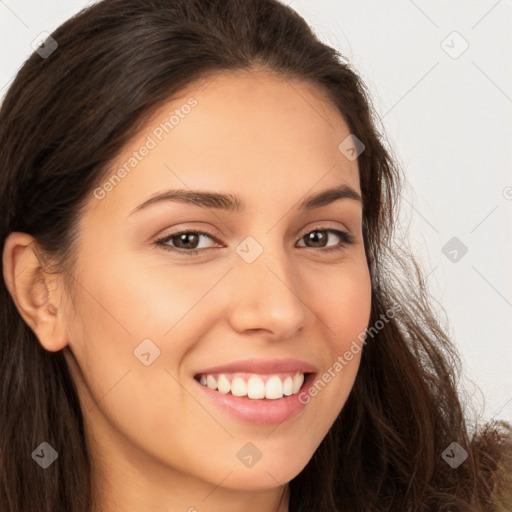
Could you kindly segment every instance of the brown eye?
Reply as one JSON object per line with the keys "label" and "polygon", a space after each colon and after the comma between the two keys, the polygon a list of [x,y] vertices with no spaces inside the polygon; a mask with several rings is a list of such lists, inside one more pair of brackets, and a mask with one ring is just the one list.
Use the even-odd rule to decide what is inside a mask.
{"label": "brown eye", "polygon": [[[174,235],[168,239],[173,241],[173,244],[179,248],[190,249],[196,249],[198,245],[200,240],[200,236],[196,233],[192,232],[182,233],[183,234]],[[178,240],[177,245],[175,240]]]}
{"label": "brown eye", "polygon": [[311,242],[313,245],[313,247],[324,247],[328,244],[327,243],[329,237],[326,235],[326,231],[324,231],[316,230],[312,232],[307,234],[304,238],[307,242]]}
{"label": "brown eye", "polygon": [[[334,229],[328,229],[317,228],[300,238],[306,242],[306,247],[317,249],[322,249],[328,247],[324,252],[334,251],[343,249],[347,245],[353,243],[353,237],[347,232]],[[333,246],[327,245],[330,238],[329,234],[333,234],[337,237],[343,241]]]}
{"label": "brown eye", "polygon": [[165,249],[190,254],[196,254],[202,250],[208,249],[213,247],[203,247],[199,248],[202,239],[216,240],[214,236],[207,232],[188,230],[173,233],[154,242],[158,245],[160,245]]}

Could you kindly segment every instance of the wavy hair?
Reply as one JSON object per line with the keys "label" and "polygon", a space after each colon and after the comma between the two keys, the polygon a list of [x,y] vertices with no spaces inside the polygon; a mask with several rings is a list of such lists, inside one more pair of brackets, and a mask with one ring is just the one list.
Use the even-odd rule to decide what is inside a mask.
{"label": "wavy hair", "polygon": [[[372,284],[371,326],[397,303],[402,307],[366,344],[354,386],[339,416],[304,469],[290,483],[290,510],[294,512],[405,511],[505,512],[512,502],[512,445],[511,426],[498,420],[470,425],[458,387],[461,359],[437,316],[420,267],[408,250],[394,238],[402,181],[401,171],[386,140],[364,83],[338,51],[321,42],[302,17],[277,0],[102,0],[72,17],[52,33],[59,47],[45,59],[34,52],[23,65],[7,92],[0,110],[0,241],[16,230],[32,234],[50,269],[71,276],[79,249],[77,242],[78,222],[92,191],[106,178],[110,164],[156,109],[194,81],[216,73],[262,67],[288,78],[308,81],[322,90],[344,118],[352,132],[366,147],[358,159],[363,206],[365,248]],[[90,451],[76,389],[61,351],[47,352],[22,318],[3,278],[0,283],[0,383],[0,509],[4,512],[90,512],[94,502]],[[59,461],[42,472],[29,455],[45,439],[59,452]],[[442,458],[443,451],[455,441],[467,452],[467,459],[455,470]]]}

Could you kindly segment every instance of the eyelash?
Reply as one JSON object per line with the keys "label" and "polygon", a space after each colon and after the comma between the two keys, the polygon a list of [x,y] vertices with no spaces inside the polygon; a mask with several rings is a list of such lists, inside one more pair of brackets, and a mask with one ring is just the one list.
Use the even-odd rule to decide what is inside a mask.
{"label": "eyelash", "polygon": [[[202,249],[183,249],[174,247],[167,244],[167,242],[174,238],[184,234],[191,234],[206,235],[216,242],[219,243],[219,242],[214,234],[208,230],[203,231],[188,229],[184,229],[184,230],[173,233],[155,241],[155,245],[160,246],[165,250],[192,256],[212,248]],[[330,253],[342,251],[349,245],[354,244],[354,237],[349,233],[345,231],[329,228],[316,227],[299,238],[300,241],[308,234],[318,231],[323,231],[336,234],[343,241],[337,246],[325,249],[319,248],[320,249],[310,248],[314,250]]]}

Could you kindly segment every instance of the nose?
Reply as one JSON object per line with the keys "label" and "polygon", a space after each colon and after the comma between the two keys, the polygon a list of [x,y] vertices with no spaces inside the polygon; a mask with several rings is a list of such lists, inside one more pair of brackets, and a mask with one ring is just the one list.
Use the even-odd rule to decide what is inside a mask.
{"label": "nose", "polygon": [[309,309],[304,301],[304,288],[301,292],[300,275],[289,257],[284,250],[272,252],[266,248],[251,262],[252,257],[246,258],[250,251],[262,250],[249,244],[249,251],[245,254],[241,251],[235,258],[235,267],[230,273],[232,288],[231,303],[229,317],[232,328],[240,333],[250,330],[261,331],[274,339],[285,339],[293,337],[303,326]]}

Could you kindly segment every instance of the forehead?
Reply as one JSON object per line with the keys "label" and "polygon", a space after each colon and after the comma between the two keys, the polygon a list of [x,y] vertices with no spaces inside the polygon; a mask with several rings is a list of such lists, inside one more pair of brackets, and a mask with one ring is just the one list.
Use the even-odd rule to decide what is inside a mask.
{"label": "forehead", "polygon": [[290,196],[299,198],[309,191],[346,183],[359,190],[358,162],[347,159],[339,149],[340,143],[350,135],[348,127],[340,112],[327,99],[323,90],[316,85],[264,71],[238,71],[213,75],[191,84],[155,111],[139,132],[113,162],[100,185],[108,189],[104,199],[95,203],[92,208],[119,207],[128,212],[150,195],[167,188],[221,190],[257,200],[275,201]]}

